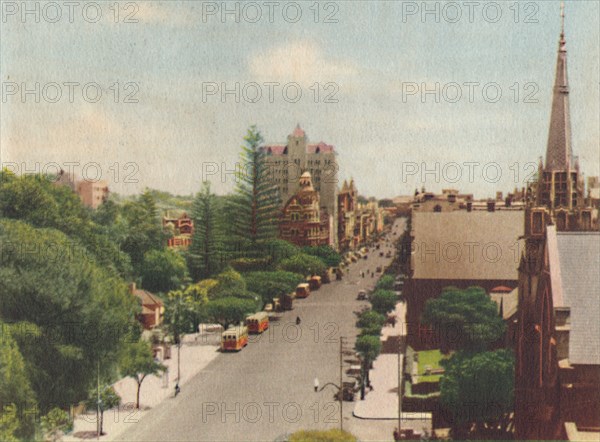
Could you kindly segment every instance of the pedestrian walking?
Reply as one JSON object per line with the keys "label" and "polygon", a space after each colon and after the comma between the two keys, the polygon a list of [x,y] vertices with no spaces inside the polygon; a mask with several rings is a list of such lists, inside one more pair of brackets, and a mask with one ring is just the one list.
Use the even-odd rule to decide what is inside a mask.
{"label": "pedestrian walking", "polygon": [[301,320],[299,316],[297,316],[296,321],[296,325],[300,325],[301,321]]}
{"label": "pedestrian walking", "polygon": [[177,396],[180,392],[180,388],[178,383],[176,383],[175,388],[175,396]]}
{"label": "pedestrian walking", "polygon": [[317,392],[319,387],[319,382],[318,378],[315,377],[314,382],[314,391]]}

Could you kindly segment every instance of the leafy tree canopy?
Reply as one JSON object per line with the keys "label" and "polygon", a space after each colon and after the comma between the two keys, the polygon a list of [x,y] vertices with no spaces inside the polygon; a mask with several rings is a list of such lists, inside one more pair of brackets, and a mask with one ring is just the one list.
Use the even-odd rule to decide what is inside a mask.
{"label": "leafy tree canopy", "polygon": [[302,249],[303,253],[319,257],[324,263],[328,267],[337,267],[342,260],[342,256],[329,246],[325,245],[321,246],[315,246],[305,247]]}
{"label": "leafy tree canopy", "polygon": [[370,301],[372,306],[372,309],[377,312],[384,315],[394,310],[395,306],[398,301],[397,296],[395,292],[390,290],[385,290],[379,289],[374,292],[370,297]]}
{"label": "leafy tree canopy", "polygon": [[514,356],[510,350],[503,349],[490,352],[486,352],[471,354],[460,351],[447,360],[442,360],[442,365],[446,368],[440,384],[441,392],[440,401],[443,406],[450,411],[453,417],[454,436],[464,437],[466,429],[475,424],[479,432],[478,437],[488,438],[483,433],[488,432],[488,436],[494,436],[501,439],[505,438],[507,428],[509,424],[509,415],[513,408],[514,382]]}
{"label": "leafy tree canopy", "polygon": [[263,303],[271,303],[274,297],[289,293],[294,291],[298,284],[303,283],[305,278],[302,275],[295,273],[283,271],[265,272],[248,272],[243,275],[249,291],[257,293],[261,296]]}
{"label": "leafy tree canopy", "polygon": [[137,342],[128,344],[121,354],[120,369],[122,375],[133,378],[137,384],[136,408],[140,409],[140,391],[142,383],[148,375],[156,374],[166,369],[163,365],[154,360],[150,344],[145,341],[141,340]]}
{"label": "leafy tree canopy", "polygon": [[[34,414],[30,412],[36,409],[35,395],[31,387],[27,376],[25,362],[16,342],[11,335],[11,326],[0,321],[0,330],[2,334],[0,338],[0,408],[0,423],[0,430],[1,440],[7,440],[11,438],[32,438],[34,434]],[[4,407],[12,404],[11,408]],[[17,323],[14,327],[21,327]]]}
{"label": "leafy tree canopy", "polygon": [[125,276],[131,274],[131,264],[129,258],[119,250],[119,246],[106,235],[103,228],[92,220],[90,209],[84,206],[77,194],[68,187],[55,185],[51,180],[40,175],[25,175],[18,177],[4,170],[0,182],[0,216],[7,218],[23,221],[35,227],[56,229],[76,239],[85,246],[89,254],[92,254],[99,263],[108,268],[118,271],[121,275]]}
{"label": "leafy tree canopy", "polygon": [[369,310],[360,315],[356,325],[363,330],[363,334],[374,335],[379,336],[382,328],[385,322],[385,316],[375,311]]}
{"label": "leafy tree canopy", "polygon": [[287,241],[279,239],[272,239],[261,242],[256,246],[262,257],[268,258],[272,262],[276,264],[277,263],[284,259],[289,258],[300,253],[300,248],[297,246]]}
{"label": "leafy tree canopy", "polygon": [[326,271],[327,267],[321,259],[317,257],[302,253],[282,260],[279,266],[282,270],[308,276],[314,274],[319,275]]}
{"label": "leafy tree canopy", "polygon": [[241,299],[234,297],[224,297],[210,302],[207,307],[208,315],[211,320],[222,325],[225,328],[232,324],[237,324],[245,319],[247,315],[254,313],[256,310],[256,302],[250,299]]}
{"label": "leafy tree canopy", "polygon": [[53,407],[46,415],[41,418],[41,426],[46,438],[51,441],[57,441],[61,439],[64,434],[72,429],[73,425],[67,412],[57,407]]}
{"label": "leafy tree canopy", "polygon": [[367,335],[363,335],[358,337],[355,345],[356,350],[366,361],[371,362],[375,360],[379,354],[381,350],[381,342],[379,336]]}
{"label": "leafy tree canopy", "polygon": [[378,281],[376,285],[376,289],[389,290],[393,290],[395,281],[393,276],[389,275],[383,275]]}
{"label": "leafy tree canopy", "polygon": [[443,290],[440,297],[429,300],[426,304],[422,319],[427,324],[434,326],[439,332],[441,338],[442,350],[462,350],[479,351],[487,349],[491,344],[501,337],[505,329],[505,325],[498,313],[496,305],[481,287],[471,287],[465,290],[461,290],[453,287],[448,287]]}
{"label": "leafy tree canopy", "polygon": [[53,229],[36,229],[20,221],[0,220],[0,305],[0,319],[29,324],[36,333],[14,333],[28,369],[29,379],[43,412],[56,405],[64,407],[86,398],[89,385],[96,375],[96,365],[99,360],[101,371],[106,376],[115,364],[118,351],[129,337],[139,335],[139,327],[133,318],[139,307],[122,280],[99,266],[92,255],[76,241]]}
{"label": "leafy tree canopy", "polygon": [[158,292],[165,293],[181,286],[187,277],[187,268],[185,260],[179,252],[169,249],[151,250],[144,255],[144,260],[141,271],[142,281],[142,286],[151,292]]}

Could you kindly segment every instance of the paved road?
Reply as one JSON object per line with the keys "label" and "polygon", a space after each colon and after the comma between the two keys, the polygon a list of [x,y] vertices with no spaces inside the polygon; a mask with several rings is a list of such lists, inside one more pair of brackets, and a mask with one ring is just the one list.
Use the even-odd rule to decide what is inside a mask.
{"label": "paved road", "polygon": [[[353,312],[368,303],[355,300],[359,290],[373,287],[377,278],[361,278],[360,271],[375,270],[376,266],[389,264],[390,259],[382,258],[374,250],[368,258],[350,266],[350,271],[343,280],[324,285],[305,299],[295,301],[294,310],[281,315],[262,336],[253,338],[248,346],[239,353],[221,354],[191,381],[185,387],[177,398],[167,400],[151,411],[139,422],[120,435],[119,440],[156,440],[257,441],[274,440],[280,435],[302,429],[326,429],[339,426],[339,403],[334,400],[335,387],[329,387],[315,394],[313,384],[316,376],[322,385],[328,382],[339,383],[339,339],[342,335],[348,343],[347,347],[352,350],[357,332]],[[353,404],[346,401],[344,408],[344,423],[350,423]],[[299,326],[294,323],[297,315],[303,320]]]}

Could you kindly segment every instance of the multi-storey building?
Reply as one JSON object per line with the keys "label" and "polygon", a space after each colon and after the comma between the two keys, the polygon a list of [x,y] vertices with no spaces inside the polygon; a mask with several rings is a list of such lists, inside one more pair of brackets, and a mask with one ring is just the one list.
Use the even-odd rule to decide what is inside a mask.
{"label": "multi-storey building", "polygon": [[516,333],[515,401],[515,435],[517,439],[547,439],[598,440],[600,424],[600,328],[598,320],[600,313],[600,234],[598,230],[597,210],[584,197],[584,187],[577,162],[572,155],[566,51],[563,14],[563,29],[560,35],[550,126],[545,165],[540,164],[538,181],[529,188],[527,206],[525,212],[525,249],[520,262],[519,271],[518,325]]}
{"label": "multi-storey building", "polygon": [[337,193],[338,168],[334,146],[321,142],[314,144],[310,144],[304,130],[298,125],[288,137],[286,143],[265,145],[261,148],[266,153],[265,160],[272,181],[278,189],[282,204],[286,203],[292,196],[296,194],[300,186],[300,178],[304,172],[310,172],[315,191],[319,193],[320,199],[320,208],[326,211],[326,216],[330,219],[330,223],[333,227],[330,233],[330,245],[337,247],[337,231],[338,218],[337,206],[338,202]]}
{"label": "multi-storey building", "polygon": [[338,244],[340,250],[345,250],[356,247],[360,239],[355,234],[356,211],[358,206],[357,197],[358,197],[353,178],[349,183],[345,180],[338,194]]}
{"label": "multi-storey building", "polygon": [[103,180],[96,181],[82,180],[80,181],[76,179],[75,175],[69,173],[61,170],[54,184],[66,186],[70,188],[77,193],[84,204],[89,207],[96,209],[108,199],[109,193],[108,183]]}
{"label": "multi-storey building", "polygon": [[305,171],[300,178],[299,182],[300,188],[286,203],[283,209],[280,224],[280,238],[288,241],[300,246],[317,246],[329,244],[330,233],[329,217],[321,218],[326,213],[320,206],[320,196],[313,186],[310,173]]}
{"label": "multi-storey building", "polygon": [[77,191],[83,203],[87,206],[96,209],[108,199],[109,194],[108,183],[102,180],[98,181],[92,181],[84,180],[77,183]]}

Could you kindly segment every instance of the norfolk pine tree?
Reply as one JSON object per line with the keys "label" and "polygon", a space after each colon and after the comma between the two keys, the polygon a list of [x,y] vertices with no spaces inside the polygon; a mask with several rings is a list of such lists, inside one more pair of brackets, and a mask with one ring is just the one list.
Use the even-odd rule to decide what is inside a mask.
{"label": "norfolk pine tree", "polygon": [[223,254],[222,237],[219,225],[217,199],[215,194],[211,193],[209,182],[205,181],[201,190],[194,199],[192,210],[192,216],[194,223],[194,232],[191,245],[188,254],[188,267],[193,281],[198,281],[207,278],[221,270]]}
{"label": "norfolk pine tree", "polygon": [[260,242],[275,238],[277,234],[277,223],[279,211],[279,196],[268,167],[264,160],[266,155],[261,149],[262,137],[256,126],[251,126],[244,138],[245,144],[240,155],[241,165],[236,174],[236,186],[235,195],[229,200],[228,211],[231,221],[232,237],[241,242],[249,241],[253,246]]}

